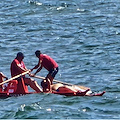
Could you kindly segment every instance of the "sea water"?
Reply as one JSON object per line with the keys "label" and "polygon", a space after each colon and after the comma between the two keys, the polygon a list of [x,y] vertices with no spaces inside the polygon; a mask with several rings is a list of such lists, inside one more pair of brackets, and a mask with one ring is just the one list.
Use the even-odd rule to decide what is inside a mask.
{"label": "sea water", "polygon": [[[12,61],[16,56],[17,52],[23,52],[25,56],[24,61],[28,69],[32,68],[37,64],[38,60],[35,56],[34,52],[37,50],[41,50],[42,53],[47,54],[53,58],[57,62],[59,66],[59,71],[55,79],[73,84],[87,86],[85,87],[90,87],[92,91],[96,92],[103,91],[107,92],[101,97],[67,97],[59,95],[49,94],[34,94],[23,96],[7,98],[8,99],[0,99],[0,118],[3,119],[119,119],[120,117],[120,1],[118,0],[49,0],[1,0],[0,3],[0,71],[4,73],[8,78],[11,78],[10,71],[10,65]],[[48,72],[44,68],[37,75],[45,77]],[[40,85],[41,79],[35,79]]]}

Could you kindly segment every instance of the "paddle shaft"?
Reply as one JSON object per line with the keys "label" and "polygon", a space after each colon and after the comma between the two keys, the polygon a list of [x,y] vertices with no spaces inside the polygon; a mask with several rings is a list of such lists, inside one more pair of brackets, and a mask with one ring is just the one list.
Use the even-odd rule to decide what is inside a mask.
{"label": "paddle shaft", "polygon": [[1,83],[0,84],[0,85],[4,85],[3,84],[11,81],[17,78],[26,74],[30,72],[30,70],[29,70],[25,72],[13,77]]}
{"label": "paddle shaft", "polygon": [[[68,83],[59,81],[57,80],[53,80],[53,82],[61,83],[65,85],[68,85],[73,86],[73,84]],[[38,76],[34,76],[35,78],[44,79],[46,78],[44,77]]]}

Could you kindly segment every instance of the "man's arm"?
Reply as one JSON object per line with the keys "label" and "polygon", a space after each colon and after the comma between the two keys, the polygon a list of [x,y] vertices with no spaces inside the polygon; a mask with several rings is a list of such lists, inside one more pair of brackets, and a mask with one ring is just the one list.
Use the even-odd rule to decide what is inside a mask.
{"label": "man's arm", "polygon": [[33,71],[35,69],[37,69],[40,65],[42,61],[39,59],[38,64],[30,70]]}
{"label": "man's arm", "polygon": [[39,72],[41,71],[42,67],[41,65],[34,74],[35,75]]}
{"label": "man's arm", "polygon": [[43,68],[42,67],[41,65],[34,74],[28,74],[32,77],[33,77],[39,72],[41,72],[39,71]]}
{"label": "man's arm", "polygon": [[24,68],[19,65],[21,64],[16,64],[17,69],[20,71],[22,72],[20,73],[28,71],[28,69],[26,67]]}

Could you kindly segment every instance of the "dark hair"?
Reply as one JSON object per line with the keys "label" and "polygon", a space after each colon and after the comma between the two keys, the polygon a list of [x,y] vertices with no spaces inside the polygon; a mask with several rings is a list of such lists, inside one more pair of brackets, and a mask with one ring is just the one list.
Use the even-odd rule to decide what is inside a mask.
{"label": "dark hair", "polygon": [[41,53],[40,49],[39,51],[38,49],[35,53],[35,54],[38,58]]}
{"label": "dark hair", "polygon": [[24,57],[24,54],[22,52],[18,52],[17,55],[17,57]]}

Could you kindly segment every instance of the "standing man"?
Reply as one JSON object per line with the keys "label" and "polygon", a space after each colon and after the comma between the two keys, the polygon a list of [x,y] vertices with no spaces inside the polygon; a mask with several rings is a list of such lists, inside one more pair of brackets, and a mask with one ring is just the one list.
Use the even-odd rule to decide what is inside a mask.
{"label": "standing man", "polygon": [[[24,57],[23,53],[22,52],[18,52],[16,58],[12,61],[10,69],[11,71],[11,76],[13,77],[22,73],[28,71],[28,70],[25,65],[23,61]],[[29,86],[37,92],[42,92],[42,90],[35,80],[34,80],[30,78],[28,78],[24,76],[24,83],[27,85],[31,85]]]}
{"label": "standing man", "polygon": [[49,73],[47,75],[45,80],[44,81],[43,80],[41,84],[44,90],[44,85],[42,83],[46,82],[47,84],[49,82],[50,85],[52,85],[53,80],[56,75],[58,72],[58,64],[49,56],[45,54],[42,54],[40,50],[37,50],[35,53],[36,57],[39,59],[38,63],[35,67],[30,70],[33,71],[33,69],[37,69],[37,71],[32,75],[35,76],[39,71],[40,73],[40,70],[44,67]]}

